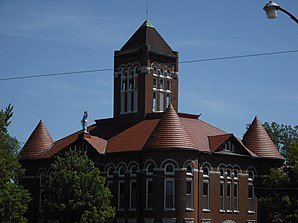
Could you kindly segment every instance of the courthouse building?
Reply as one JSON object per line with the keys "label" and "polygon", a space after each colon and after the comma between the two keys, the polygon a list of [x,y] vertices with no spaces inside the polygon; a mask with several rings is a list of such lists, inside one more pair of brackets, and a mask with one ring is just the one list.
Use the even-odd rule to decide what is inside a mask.
{"label": "courthouse building", "polygon": [[20,154],[22,167],[27,169],[21,183],[31,192],[33,199],[28,212],[29,222],[45,222],[44,207],[44,187],[52,173],[50,165],[56,155],[60,154],[71,148],[80,148],[93,160],[106,178],[106,182],[113,195],[112,203],[116,211],[116,216],[113,222],[122,223],[246,223],[259,222],[258,193],[262,176],[267,175],[270,168],[280,166],[284,161],[263,127],[259,119],[255,117],[243,138],[239,138],[200,119],[199,115],[178,113],[178,81],[180,77],[178,67],[178,51],[173,51],[149,21],[146,20],[120,50],[114,52],[114,76],[114,113],[112,118],[95,120],[95,123],[81,130],[54,142],[41,120],[28,139]]}

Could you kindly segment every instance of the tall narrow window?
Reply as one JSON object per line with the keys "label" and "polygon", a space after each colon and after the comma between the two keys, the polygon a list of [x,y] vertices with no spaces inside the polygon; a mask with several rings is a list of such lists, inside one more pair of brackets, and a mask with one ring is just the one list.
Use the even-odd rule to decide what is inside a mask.
{"label": "tall narrow window", "polygon": [[154,112],[157,111],[157,93],[155,92],[153,92],[153,110]]}
{"label": "tall narrow window", "polygon": [[175,192],[175,180],[170,176],[174,176],[175,172],[174,167],[172,164],[167,164],[165,167],[165,173],[166,177],[164,183],[164,208],[167,209],[171,209],[171,210],[175,208],[175,198],[174,200],[175,195],[174,190]]}
{"label": "tall narrow window", "polygon": [[203,210],[208,210],[209,212],[210,206],[210,201],[209,180],[209,169],[206,165],[203,169]]}
{"label": "tall narrow window", "polygon": [[151,178],[153,174],[153,166],[152,164],[148,164],[146,168],[146,178],[147,176],[146,181],[146,209],[152,209],[153,206],[152,205],[153,187],[153,179]]}
{"label": "tall narrow window", "polygon": [[165,209],[173,209],[174,207],[174,179],[165,179]]}
{"label": "tall narrow window", "polygon": [[221,181],[220,184],[220,210],[223,211],[224,211],[224,181]]}
{"label": "tall narrow window", "polygon": [[159,107],[159,111],[162,111],[160,112],[164,111],[164,93],[162,92],[160,92],[159,97],[159,102],[160,100]]}
{"label": "tall narrow window", "polygon": [[150,178],[146,180],[146,207],[147,209],[151,209],[153,206],[152,207],[152,202],[153,186],[153,182],[152,178]]}
{"label": "tall narrow window", "polygon": [[186,166],[186,174],[187,178],[186,187],[186,209],[190,209],[193,210],[194,206],[194,197],[194,192],[193,175],[193,166],[189,164],[189,165]]}
{"label": "tall narrow window", "polygon": [[40,185],[39,192],[39,210],[40,212],[44,211],[45,201],[45,189],[44,189],[46,185],[46,172],[45,170],[41,170],[39,174],[39,181],[40,179],[39,183]]}
{"label": "tall narrow window", "polygon": [[125,185],[124,180],[120,180],[118,183],[118,208],[119,210],[123,210],[124,208],[125,191],[124,188],[125,190]]}
{"label": "tall narrow window", "polygon": [[171,94],[167,94],[166,97],[166,106],[168,107],[171,101]]}
{"label": "tall narrow window", "polygon": [[209,210],[209,183],[208,181],[204,181],[203,184],[203,210]]}
{"label": "tall narrow window", "polygon": [[170,91],[171,91],[171,80],[167,80],[167,90]]}
{"label": "tall narrow window", "polygon": [[160,79],[160,82],[159,89],[164,89],[164,80],[162,79]]}
{"label": "tall narrow window", "polygon": [[234,211],[238,211],[238,192],[239,194],[238,189],[238,182],[234,182]]}
{"label": "tall narrow window", "polygon": [[136,204],[137,188],[136,182],[135,180],[131,180],[130,185],[130,208],[131,210],[135,210],[136,208]]}
{"label": "tall narrow window", "polygon": [[254,194],[254,187],[252,183],[249,183],[248,188],[248,211],[254,211],[254,204],[253,206],[254,200],[253,198]]}
{"label": "tall narrow window", "polygon": [[155,88],[156,90],[157,86],[157,78],[153,78],[153,88]]}
{"label": "tall narrow window", "polygon": [[248,187],[248,211],[254,211],[254,187],[253,183],[254,179],[254,175],[253,171],[249,171],[248,174],[248,182],[249,180]]}
{"label": "tall narrow window", "polygon": [[120,103],[120,113],[128,113],[137,112],[138,89],[138,78],[136,73],[135,72],[135,68],[129,68],[129,72],[127,69],[122,69],[121,74],[121,82]]}
{"label": "tall narrow window", "polygon": [[186,209],[191,209],[195,208],[193,206],[193,180],[192,178],[188,178],[186,184],[186,198],[187,200],[186,205]]}
{"label": "tall narrow window", "polygon": [[230,211],[231,211],[231,184],[232,183],[228,182],[227,187],[227,198],[226,196],[227,204],[226,202],[227,206],[227,210]]}

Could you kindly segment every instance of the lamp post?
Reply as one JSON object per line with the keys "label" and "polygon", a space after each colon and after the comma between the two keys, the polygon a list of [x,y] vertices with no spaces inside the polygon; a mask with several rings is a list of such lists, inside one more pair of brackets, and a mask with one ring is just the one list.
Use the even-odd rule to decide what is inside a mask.
{"label": "lamp post", "polygon": [[293,15],[284,9],[282,8],[277,4],[275,2],[269,1],[270,2],[266,4],[263,8],[266,13],[268,19],[273,19],[277,18],[278,14],[278,10],[279,10],[290,16],[290,18],[296,22],[298,25],[298,19]]}

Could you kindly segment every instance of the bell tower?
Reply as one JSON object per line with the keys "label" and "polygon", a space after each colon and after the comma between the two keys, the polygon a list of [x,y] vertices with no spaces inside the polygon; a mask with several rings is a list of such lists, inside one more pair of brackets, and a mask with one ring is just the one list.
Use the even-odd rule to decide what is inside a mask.
{"label": "bell tower", "polygon": [[177,112],[178,108],[178,52],[172,50],[170,47],[153,26],[150,21],[146,20],[125,44],[121,49],[114,52],[114,118],[119,119],[132,119],[137,120],[145,118],[147,114],[164,112],[170,103]]}

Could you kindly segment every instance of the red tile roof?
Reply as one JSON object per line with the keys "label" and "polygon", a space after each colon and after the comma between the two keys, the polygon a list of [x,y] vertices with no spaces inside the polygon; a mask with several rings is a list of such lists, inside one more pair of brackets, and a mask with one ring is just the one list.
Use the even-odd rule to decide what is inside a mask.
{"label": "red tile roof", "polygon": [[199,119],[187,118],[180,117],[180,120],[186,128],[196,146],[196,149],[200,151],[204,151],[209,152],[210,150],[208,136],[227,134],[227,132],[215,127],[210,124],[203,121]]}
{"label": "red tile roof", "polygon": [[211,136],[207,137],[209,138],[210,146],[210,150],[213,152],[215,152],[218,147],[219,147],[225,142],[233,135],[231,134],[222,134],[224,135],[219,135]]}
{"label": "red tile roof", "polygon": [[59,140],[54,143],[48,133],[42,121],[38,125],[21,151],[21,158],[25,159],[44,158],[49,158],[74,144],[80,142],[77,140],[84,140],[96,150],[99,154],[123,152],[140,151],[144,149],[165,149],[169,148],[186,149],[192,149],[205,152],[215,152],[217,148],[229,138],[234,137],[239,143],[245,154],[255,157],[278,158],[282,158],[258,119],[256,117],[242,141],[236,137],[205,122],[193,115],[177,114],[173,107],[170,105],[166,112],[148,118],[139,122],[121,121],[112,119],[106,120],[99,120],[93,125],[88,127],[89,134],[83,134],[79,131]]}
{"label": "red tile roof", "polygon": [[152,119],[150,120],[146,120],[142,121],[127,129],[112,138],[108,141],[108,146],[106,152],[109,153],[115,152],[134,151],[143,149],[144,146],[154,129],[159,121],[159,119]]}
{"label": "red tile roof", "polygon": [[159,121],[148,140],[144,147],[144,148],[148,149],[167,148],[180,148],[195,149],[197,148],[186,128],[180,119],[172,105],[170,104],[168,108]]}
{"label": "red tile roof", "polygon": [[243,144],[260,157],[265,158],[275,158],[282,159],[282,157],[267,133],[265,129],[258,118],[256,116],[253,121],[243,138]]}
{"label": "red tile roof", "polygon": [[30,136],[22,149],[20,153],[20,157],[23,159],[33,159],[38,157],[41,153],[45,151],[52,146],[54,142],[49,133],[45,125],[41,119],[40,121]]}

